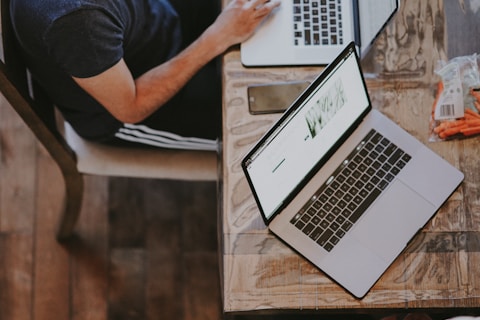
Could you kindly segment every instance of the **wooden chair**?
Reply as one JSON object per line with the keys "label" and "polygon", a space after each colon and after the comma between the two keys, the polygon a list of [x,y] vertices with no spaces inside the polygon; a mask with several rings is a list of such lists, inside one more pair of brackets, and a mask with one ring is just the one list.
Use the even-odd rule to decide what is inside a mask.
{"label": "wooden chair", "polygon": [[57,240],[65,240],[71,235],[80,212],[84,189],[83,174],[168,179],[200,181],[215,181],[217,177],[217,152],[180,150],[171,150],[147,148],[143,149],[131,149],[101,145],[89,142],[78,136],[68,124],[63,122],[64,128],[59,127],[54,106],[36,83],[27,76],[28,72],[21,58],[11,23],[9,12],[9,6],[10,0],[1,0],[1,18],[4,59],[0,64],[0,90],[7,100],[47,150],[59,167],[63,175],[66,189],[65,205],[64,210],[59,222],[57,236]]}

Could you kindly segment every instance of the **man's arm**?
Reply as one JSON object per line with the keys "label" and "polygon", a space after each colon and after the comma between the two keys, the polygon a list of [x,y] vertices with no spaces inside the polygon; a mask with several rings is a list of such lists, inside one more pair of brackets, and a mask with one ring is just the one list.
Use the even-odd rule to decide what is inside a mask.
{"label": "man's arm", "polygon": [[114,66],[99,75],[88,78],[73,78],[76,83],[103,105],[118,120],[127,123],[135,123],[143,120],[159,108],[171,98],[204,66],[214,58],[222,53],[230,46],[241,42],[247,39],[266,16],[276,7],[280,4],[279,0],[232,0],[216,20],[198,39],[172,59],[152,69],[136,79],[133,78],[123,59]]}

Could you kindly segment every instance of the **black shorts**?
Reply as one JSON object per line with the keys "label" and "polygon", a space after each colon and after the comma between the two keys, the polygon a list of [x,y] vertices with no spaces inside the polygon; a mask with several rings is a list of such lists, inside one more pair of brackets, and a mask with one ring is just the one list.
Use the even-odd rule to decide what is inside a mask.
{"label": "black shorts", "polygon": [[[119,129],[112,141],[106,141],[110,144],[126,144],[137,143],[170,148],[185,148],[192,140],[202,142],[192,149],[203,149],[205,146],[204,142],[208,140],[207,148],[211,148],[212,144],[217,142],[221,135],[222,120],[221,113],[222,100],[221,71],[221,61],[217,58],[202,69],[194,76],[178,94],[145,120],[138,124],[137,129],[147,127],[160,134],[160,139],[164,140],[166,134],[170,133],[177,138],[167,141],[171,144],[160,144],[150,139],[141,139],[132,135],[142,135],[146,132],[132,132],[132,126],[126,125]],[[220,3],[215,0],[169,0],[178,12],[182,22],[182,30],[185,42],[185,46],[196,39],[216,18],[220,11]],[[185,140],[190,142],[185,144]]]}

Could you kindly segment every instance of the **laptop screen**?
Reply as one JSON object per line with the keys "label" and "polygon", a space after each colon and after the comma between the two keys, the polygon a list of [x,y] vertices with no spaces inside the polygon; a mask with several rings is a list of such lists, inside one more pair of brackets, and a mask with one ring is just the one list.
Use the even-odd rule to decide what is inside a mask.
{"label": "laptop screen", "polygon": [[264,219],[268,220],[287,202],[288,198],[293,196],[308,176],[313,172],[317,165],[326,160],[336,145],[345,135],[349,130],[370,107],[369,100],[358,63],[353,42],[344,51],[310,86],[295,103],[250,152],[243,160],[242,165]]}
{"label": "laptop screen", "polygon": [[356,6],[358,6],[358,16],[361,21],[359,26],[360,38],[362,48],[367,48],[374,41],[378,34],[383,28],[385,24],[389,21],[391,16],[398,10],[398,0],[356,0]]}

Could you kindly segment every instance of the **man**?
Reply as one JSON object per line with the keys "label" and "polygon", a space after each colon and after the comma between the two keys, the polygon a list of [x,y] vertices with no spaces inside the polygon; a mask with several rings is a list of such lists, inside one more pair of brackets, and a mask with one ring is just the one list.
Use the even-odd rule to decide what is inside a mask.
{"label": "man", "polygon": [[[215,71],[211,71],[215,58],[231,46],[247,39],[270,12],[280,4],[279,0],[232,0],[214,21],[208,26],[189,26],[191,18],[206,14],[201,4],[217,1],[183,0],[80,0],[12,0],[10,9],[15,31],[31,73],[61,111],[64,117],[82,137],[95,141],[114,144],[123,141],[130,141],[170,148],[205,149],[210,150],[216,148],[215,140],[218,136],[220,123],[219,113],[220,83]],[[192,35],[196,31],[200,36]],[[185,17],[190,12],[190,18]]]}

